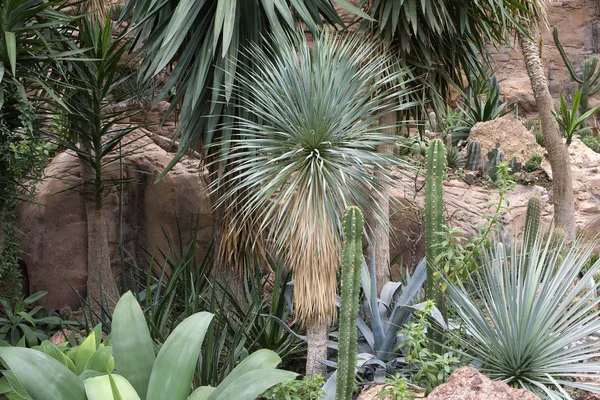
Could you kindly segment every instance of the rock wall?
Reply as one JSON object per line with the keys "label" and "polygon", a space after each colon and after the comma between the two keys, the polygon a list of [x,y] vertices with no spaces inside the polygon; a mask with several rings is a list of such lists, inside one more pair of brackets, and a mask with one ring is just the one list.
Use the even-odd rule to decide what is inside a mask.
{"label": "rock wall", "polygon": [[[134,151],[123,160],[124,177],[130,181],[123,186],[123,225],[120,224],[119,198],[115,190],[105,199],[104,207],[108,215],[109,246],[113,259],[113,269],[116,274],[120,267],[120,260],[117,250],[122,228],[122,238],[129,260],[143,266],[148,265],[148,252],[160,256],[160,251],[168,252],[166,234],[176,239],[180,228],[185,241],[189,236],[192,222],[197,217],[199,222],[198,249],[201,255],[206,253],[212,238],[214,225],[205,176],[201,174],[198,160],[185,158],[158,184],[153,183],[170,161],[173,155],[164,150],[146,135],[148,131],[136,130],[129,139],[138,139],[125,148],[123,152]],[[69,286],[84,296],[87,279],[87,257],[86,220],[82,198],[75,188],[81,183],[77,158],[70,152],[63,152],[53,159],[45,171],[45,179],[37,185],[37,204],[21,204],[17,211],[23,262],[27,268],[30,292],[49,289],[49,294],[41,301],[46,307],[57,308],[65,306],[78,307],[79,303],[76,293]],[[105,167],[105,176],[116,179],[120,176],[118,162]]]}
{"label": "rock wall", "polygon": [[[558,29],[560,39],[567,55],[577,72],[581,72],[580,64],[586,59],[600,54],[600,45],[598,41],[600,30],[600,9],[599,2],[595,0],[555,0],[545,2],[547,6],[550,30],[544,32],[542,39],[542,60],[545,67],[551,93],[557,101],[561,92],[567,94],[572,93],[572,81],[568,71],[553,41],[552,30],[555,25]],[[513,47],[503,46],[496,49],[490,49],[493,55],[495,72],[501,86],[501,92],[510,103],[519,103],[519,112],[529,115],[536,111],[535,103],[521,53],[516,42]],[[596,94],[590,102],[590,107],[600,104],[600,94]]]}

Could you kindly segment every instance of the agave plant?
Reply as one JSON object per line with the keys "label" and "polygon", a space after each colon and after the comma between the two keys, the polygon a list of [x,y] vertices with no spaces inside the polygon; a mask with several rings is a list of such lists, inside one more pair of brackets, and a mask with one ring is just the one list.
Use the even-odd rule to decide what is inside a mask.
{"label": "agave plant", "polygon": [[579,389],[600,394],[600,385],[586,382],[600,372],[600,362],[596,361],[600,354],[596,341],[586,341],[586,337],[600,330],[600,299],[594,295],[600,284],[591,284],[594,275],[600,270],[600,260],[596,262],[583,274],[595,246],[577,241],[565,246],[551,234],[546,241],[538,238],[528,251],[514,242],[510,243],[499,241],[488,249],[484,249],[483,264],[480,272],[474,273],[469,280],[480,291],[467,291],[464,286],[448,281],[448,294],[464,328],[465,336],[453,335],[465,352],[482,363],[481,371],[493,379],[502,380],[514,386],[527,388],[551,399],[571,399],[565,388]]}
{"label": "agave plant", "polygon": [[190,394],[194,373],[204,338],[213,317],[212,313],[200,312],[187,318],[173,330],[157,354],[147,326],[143,312],[132,294],[128,292],[119,301],[114,312],[110,346],[98,346],[99,337],[94,333],[76,349],[75,363],[69,364],[63,353],[45,342],[46,352],[32,349],[5,347],[0,349],[0,358],[10,370],[3,372],[13,392],[23,394],[37,400],[114,400],[118,399],[137,400],[167,400],[224,400],[233,398],[251,400],[270,387],[283,381],[294,378],[296,374],[274,369],[282,360],[274,353],[267,350],[259,350],[242,361],[217,388],[201,387]]}

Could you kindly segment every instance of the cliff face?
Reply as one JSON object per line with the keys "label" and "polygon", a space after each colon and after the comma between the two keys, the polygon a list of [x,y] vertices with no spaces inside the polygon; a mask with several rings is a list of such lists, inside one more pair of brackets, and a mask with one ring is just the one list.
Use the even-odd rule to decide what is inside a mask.
{"label": "cliff face", "polygon": [[[600,2],[596,0],[556,0],[547,2],[548,16],[551,29],[543,33],[542,41],[542,60],[545,66],[551,94],[557,100],[561,91],[568,99],[573,91],[573,82],[555,45],[552,36],[552,30],[555,25],[558,29],[560,39],[567,55],[577,72],[581,73],[581,65],[583,61],[600,53],[600,46],[598,39],[600,32]],[[531,92],[531,88],[522,57],[517,45],[513,39],[513,47],[505,46],[492,50],[495,72],[500,83],[502,93],[510,103],[519,103],[519,111],[528,114],[535,111],[535,101]],[[590,106],[600,105],[600,95],[596,94],[590,101]]]}

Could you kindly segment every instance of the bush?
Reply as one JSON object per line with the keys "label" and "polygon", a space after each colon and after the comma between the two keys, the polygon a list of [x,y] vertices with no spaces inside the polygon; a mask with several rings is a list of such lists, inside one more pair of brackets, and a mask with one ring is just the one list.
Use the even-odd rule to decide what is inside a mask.
{"label": "bush", "polygon": [[325,393],[322,388],[325,382],[324,378],[320,375],[318,375],[313,377],[307,376],[300,380],[289,380],[281,383],[273,387],[265,392],[262,397],[266,400],[319,400],[325,397]]}
{"label": "bush", "polygon": [[583,143],[595,152],[600,154],[600,137],[596,137],[589,135],[591,136],[581,136],[580,139]]}
{"label": "bush", "polygon": [[537,153],[533,153],[529,159],[525,164],[524,169],[529,172],[535,171],[535,170],[539,169],[540,166],[543,159],[543,157]]}
{"label": "bush", "polygon": [[600,386],[587,383],[600,372],[600,363],[594,360],[599,356],[597,342],[584,340],[590,335],[600,330],[600,299],[595,294],[600,284],[591,284],[593,276],[600,270],[600,260],[596,262],[579,278],[593,252],[593,244],[584,245],[580,240],[563,247],[564,240],[556,243],[556,234],[551,234],[543,241],[539,236],[529,249],[514,242],[510,243],[499,241],[489,248],[484,249],[482,270],[471,275],[470,281],[478,290],[467,291],[464,286],[448,281],[448,297],[463,327],[463,336],[451,332],[452,338],[471,356],[482,363],[481,371],[492,379],[504,381],[514,386],[526,388],[550,399],[568,398],[565,387],[580,389],[600,394]]}

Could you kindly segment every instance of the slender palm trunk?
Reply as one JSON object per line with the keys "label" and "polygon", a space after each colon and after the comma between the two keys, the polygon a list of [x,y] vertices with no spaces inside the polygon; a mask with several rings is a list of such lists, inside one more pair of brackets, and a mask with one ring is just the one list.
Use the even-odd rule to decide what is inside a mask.
{"label": "slender palm trunk", "polygon": [[[93,169],[85,163],[80,162],[82,178],[84,182],[83,186],[84,190],[84,205],[86,213],[87,231],[87,260],[88,266],[87,289],[87,297],[93,311],[97,313],[101,311],[100,303],[106,308],[112,308],[116,303],[118,299],[111,267],[108,239],[106,217],[101,205],[101,196],[94,195],[95,192],[93,183],[96,179]],[[100,199],[100,203],[96,202]]]}
{"label": "slender palm trunk", "polygon": [[307,337],[308,347],[306,367],[306,375],[311,376],[320,375],[325,376],[327,371],[325,365],[320,362],[320,360],[327,360],[328,350],[327,346],[328,338],[328,324],[316,322],[307,326]]}
{"label": "slender palm trunk", "polygon": [[539,54],[539,48],[537,43],[532,41],[520,33],[518,39],[525,61],[526,68],[530,79],[541,122],[545,146],[548,152],[553,178],[553,198],[556,226],[565,230],[567,240],[571,241],[575,238],[574,207],[574,199],[569,156],[567,148],[563,141],[558,124],[553,114],[554,108],[553,101],[549,92],[547,81]]}

